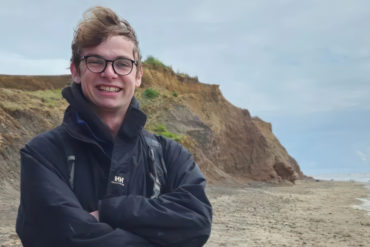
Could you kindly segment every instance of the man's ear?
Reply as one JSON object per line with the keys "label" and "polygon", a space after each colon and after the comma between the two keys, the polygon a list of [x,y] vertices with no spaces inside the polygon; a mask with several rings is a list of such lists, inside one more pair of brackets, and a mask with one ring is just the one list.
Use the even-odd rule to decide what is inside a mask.
{"label": "man's ear", "polygon": [[72,80],[77,83],[80,83],[81,82],[80,73],[79,69],[76,67],[74,63],[71,63],[70,68],[71,73],[72,77]]}
{"label": "man's ear", "polygon": [[137,74],[136,73],[136,77],[135,86],[138,87],[142,84],[141,83],[143,74],[143,69],[141,65],[138,69],[139,70]]}

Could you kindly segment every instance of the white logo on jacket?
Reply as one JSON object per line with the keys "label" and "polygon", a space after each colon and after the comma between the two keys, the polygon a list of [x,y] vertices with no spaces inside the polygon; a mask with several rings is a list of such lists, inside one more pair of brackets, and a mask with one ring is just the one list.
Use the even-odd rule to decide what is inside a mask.
{"label": "white logo on jacket", "polygon": [[115,176],[113,181],[111,181],[111,183],[118,184],[122,186],[126,185],[124,183],[124,177],[119,176]]}

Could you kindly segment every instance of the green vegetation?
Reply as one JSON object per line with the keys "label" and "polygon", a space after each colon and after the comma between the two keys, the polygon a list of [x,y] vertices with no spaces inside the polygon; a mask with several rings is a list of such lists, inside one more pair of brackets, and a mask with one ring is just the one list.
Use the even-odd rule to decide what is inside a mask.
{"label": "green vegetation", "polygon": [[171,66],[168,66],[158,59],[152,56],[148,56],[144,63],[148,65],[151,65],[156,68],[161,68],[171,72],[176,75],[178,76],[180,81],[183,81],[188,79],[193,80],[198,82],[199,81],[197,76],[191,76],[186,73],[185,73],[178,71],[175,73],[172,68]]}
{"label": "green vegetation", "polygon": [[158,135],[161,135],[168,138],[172,139],[178,142],[180,142],[182,140],[183,136],[173,133],[167,130],[166,126],[165,126],[162,124],[156,124],[158,125],[154,128],[154,132]]}
{"label": "green vegetation", "polygon": [[181,72],[177,71],[176,75],[178,76],[180,80],[189,79],[197,81],[199,81],[198,76],[191,76],[186,73]]}
{"label": "green vegetation", "polygon": [[23,111],[30,109],[40,109],[47,108],[51,109],[57,107],[64,106],[65,102],[62,97],[60,89],[49,90],[26,91],[15,89],[6,89],[2,88],[0,91],[0,98],[5,99],[0,102],[0,107],[10,112],[13,112],[18,110]]}
{"label": "green vegetation", "polygon": [[40,99],[42,103],[43,103],[47,106],[52,107],[54,107],[62,100],[61,89],[57,89],[53,90],[41,90],[33,91],[29,92],[30,95],[36,97]]}
{"label": "green vegetation", "polygon": [[147,90],[146,88],[142,94],[143,97],[147,99],[151,99],[155,98],[159,96],[159,92],[154,89],[151,88],[147,88]]}
{"label": "green vegetation", "polygon": [[146,60],[145,59],[144,63],[152,65],[156,67],[165,68],[163,69],[168,69],[172,70],[173,69],[169,66],[167,66],[162,62],[158,59],[152,56],[148,56]]}
{"label": "green vegetation", "polygon": [[0,107],[7,111],[13,112],[14,111],[20,110],[22,110],[20,111],[25,110],[25,106],[16,102],[7,101],[4,101],[0,102]]}
{"label": "green vegetation", "polygon": [[148,64],[151,64],[157,66],[164,67],[168,67],[165,64],[158,59],[152,56],[148,56],[146,60],[144,62]]}
{"label": "green vegetation", "polygon": [[177,97],[179,95],[175,92],[173,92],[172,95],[173,97]]}
{"label": "green vegetation", "polygon": [[55,89],[53,90],[44,90],[30,91],[29,94],[42,98],[44,98],[46,100],[58,100],[62,98],[61,91],[61,89]]}

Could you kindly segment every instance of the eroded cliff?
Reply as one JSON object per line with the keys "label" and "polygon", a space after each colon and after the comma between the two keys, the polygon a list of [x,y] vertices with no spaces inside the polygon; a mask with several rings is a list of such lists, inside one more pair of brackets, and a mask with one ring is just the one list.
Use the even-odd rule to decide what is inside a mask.
{"label": "eroded cliff", "polygon": [[[253,118],[247,110],[238,108],[229,103],[222,95],[218,86],[199,83],[197,79],[173,72],[170,68],[144,64],[144,75],[142,87],[137,90],[136,95],[140,102],[143,110],[148,116],[147,128],[155,132],[158,126],[164,126],[168,131],[182,137],[178,140],[188,148],[195,158],[201,169],[210,182],[229,182],[253,180],[275,182],[293,182],[297,179],[304,177],[298,165],[272,133],[271,124],[265,122],[258,118]],[[8,76],[2,75],[0,81],[0,179],[17,184],[19,179],[19,149],[33,136],[55,126],[61,122],[64,110],[68,104],[60,97],[60,89],[71,82],[70,76]],[[159,94],[151,98],[145,97],[145,92],[149,87]]]}

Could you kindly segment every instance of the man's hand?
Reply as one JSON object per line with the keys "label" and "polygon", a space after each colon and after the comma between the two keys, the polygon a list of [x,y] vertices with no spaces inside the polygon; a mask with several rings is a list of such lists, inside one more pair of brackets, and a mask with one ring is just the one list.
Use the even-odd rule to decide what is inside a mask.
{"label": "man's hand", "polygon": [[89,213],[96,218],[99,223],[99,211],[97,210]]}

